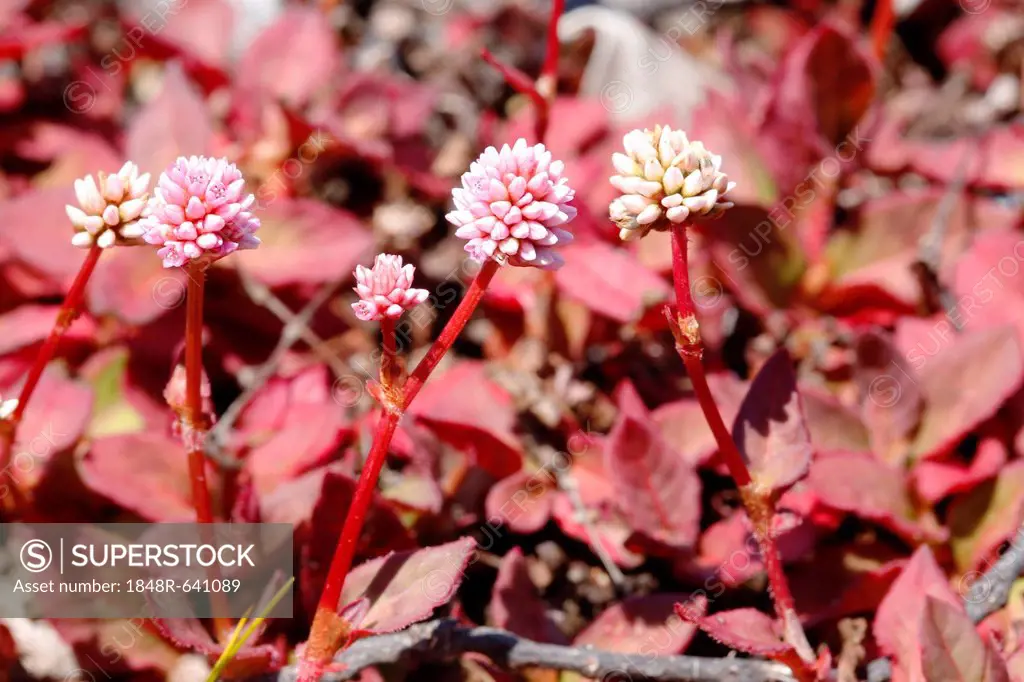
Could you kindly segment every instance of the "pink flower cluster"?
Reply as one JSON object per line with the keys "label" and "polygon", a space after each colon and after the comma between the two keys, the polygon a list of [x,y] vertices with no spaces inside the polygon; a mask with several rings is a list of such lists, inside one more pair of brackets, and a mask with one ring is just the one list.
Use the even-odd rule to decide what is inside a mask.
{"label": "pink flower cluster", "polygon": [[180,267],[190,263],[208,263],[223,257],[237,250],[255,248],[261,243],[254,234],[261,224],[249,210],[255,200],[253,194],[243,195],[244,180],[240,171],[225,159],[192,156],[179,158],[167,171],[161,174],[150,205],[150,214],[140,221],[146,242],[161,247],[158,252],[165,268]]}
{"label": "pink flower cluster", "polygon": [[481,261],[492,258],[504,264],[555,269],[564,262],[554,248],[571,242],[572,234],[562,228],[576,216],[576,209],[570,205],[575,193],[563,176],[564,163],[552,159],[551,153],[541,143],[529,147],[525,139],[518,139],[512,147],[505,145],[499,150],[489,146],[462,176],[462,187],[452,191],[455,209],[446,218],[457,227],[456,236],[468,240],[465,249],[473,258]]}
{"label": "pink flower cluster", "polygon": [[401,316],[403,312],[423,302],[428,296],[428,290],[413,288],[412,284],[415,268],[412,264],[403,265],[402,256],[387,254],[378,254],[372,268],[357,266],[355,272],[357,285],[354,289],[361,299],[352,305],[355,315],[362,321],[382,320],[386,318],[395,319]]}

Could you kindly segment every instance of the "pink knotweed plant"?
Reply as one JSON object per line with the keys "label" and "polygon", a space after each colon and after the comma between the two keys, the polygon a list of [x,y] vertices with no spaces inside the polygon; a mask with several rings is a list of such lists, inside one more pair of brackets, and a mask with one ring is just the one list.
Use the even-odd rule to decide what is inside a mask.
{"label": "pink knotweed plant", "polygon": [[576,209],[570,203],[576,194],[563,176],[564,164],[552,158],[552,154],[541,144],[529,146],[524,139],[518,139],[512,147],[505,145],[499,150],[492,146],[487,148],[462,176],[462,187],[452,190],[455,209],[445,217],[457,227],[456,236],[466,240],[465,250],[475,259],[483,262],[490,257],[502,264],[556,269],[564,262],[555,249],[572,241],[572,234],[563,228],[576,216]]}
{"label": "pink knotweed plant", "polygon": [[98,181],[91,175],[74,181],[74,187],[78,206],[66,205],[66,212],[75,230],[71,240],[73,245],[80,248],[89,248],[95,245],[101,248],[108,248],[118,244],[137,243],[144,231],[139,220],[147,207],[150,174],[139,175],[139,169],[133,162],[127,162],[115,174],[97,173]]}
{"label": "pink knotweed plant", "polygon": [[612,160],[617,174],[610,177],[610,183],[623,194],[612,202],[609,209],[610,218],[620,229],[620,239],[631,240],[642,237],[652,230],[666,230],[675,224],[682,224],[692,216],[716,217],[734,204],[722,198],[735,186],[720,169],[722,158],[709,152],[700,141],[689,141],[683,130],[673,130],[667,126],[656,126],[654,130],[633,130],[625,135],[623,141],[626,153],[615,153]]}
{"label": "pink knotweed plant", "polygon": [[397,319],[404,312],[425,301],[429,291],[412,287],[415,268],[412,264],[404,264],[401,256],[389,254],[378,254],[372,268],[357,266],[355,272],[357,285],[354,289],[361,299],[351,305],[358,319],[365,321],[378,321],[386,319]]}
{"label": "pink knotweed plant", "polygon": [[240,171],[225,159],[192,156],[178,158],[172,166],[160,176],[147,217],[142,220],[145,242],[162,247],[158,251],[165,268],[180,267],[191,263],[204,264],[213,262],[237,250],[257,248],[261,241],[254,235],[261,222],[248,210],[254,202],[254,195],[243,193],[245,183]]}

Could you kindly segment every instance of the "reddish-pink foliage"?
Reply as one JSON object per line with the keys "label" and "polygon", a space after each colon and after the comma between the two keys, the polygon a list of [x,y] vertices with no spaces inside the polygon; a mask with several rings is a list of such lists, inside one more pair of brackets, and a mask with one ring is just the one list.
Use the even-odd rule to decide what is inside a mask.
{"label": "reddish-pink foliage", "polygon": [[[206,469],[217,515],[227,520],[291,523],[295,528],[297,617],[273,625],[242,652],[230,674],[254,675],[279,668],[303,641],[379,418],[379,326],[357,323],[351,312],[352,269],[380,252],[401,254],[430,298],[402,318],[399,349],[411,368],[444,326],[473,276],[444,218],[461,175],[485,146],[532,138],[542,128],[536,92],[517,97],[478,56],[482,44],[528,80],[542,68],[556,76],[544,139],[576,192],[575,240],[555,274],[500,269],[473,318],[402,418],[384,461],[339,610],[363,633],[395,630],[435,613],[508,629],[533,639],[633,653],[723,655],[728,648],[792,663],[797,652],[770,613],[763,556],[661,313],[673,297],[669,234],[654,231],[639,244],[621,244],[607,216],[612,154],[632,128],[671,124],[721,157],[737,205],[716,221],[687,228],[689,272],[711,393],[760,487],[774,498],[771,531],[813,649],[838,643],[839,618],[868,618],[867,657],[891,656],[896,679],[1012,679],[1024,675],[1024,655],[1016,645],[1024,613],[1013,599],[975,629],[960,606],[964,587],[989,566],[1024,518],[1024,252],[1018,196],[1024,188],[1018,21],[1013,7],[971,0],[897,11],[883,66],[872,53],[868,22],[885,4],[854,10],[813,0],[729,6],[699,17],[650,7],[652,33],[570,34],[588,19],[570,7],[557,60],[545,55],[549,9],[502,2],[478,12],[459,3],[295,3],[257,17],[229,0],[171,3],[0,2],[0,400],[17,397],[82,263],[64,210],[75,179],[132,161],[156,177],[178,154],[225,156],[244,173],[264,244],[208,272],[201,360],[217,418],[250,386]],[[194,517],[188,470],[163,391],[182,358],[186,274],[162,268],[151,248],[116,248],[104,254],[86,288],[83,309],[57,346],[17,430],[9,470],[27,517],[47,521],[181,521]],[[57,619],[54,625],[85,671],[160,680],[191,650],[214,659],[223,648],[199,620],[160,622],[114,664],[104,659],[125,624]],[[463,674],[509,679],[498,663],[475,654],[441,670],[411,665],[407,677]],[[329,285],[335,288],[303,328],[285,326],[290,317]],[[0,626],[0,663],[29,651],[10,631]],[[672,615],[671,603],[689,604],[689,624]],[[529,671],[534,682],[556,680],[552,671]],[[484,565],[469,567],[476,541]]]}

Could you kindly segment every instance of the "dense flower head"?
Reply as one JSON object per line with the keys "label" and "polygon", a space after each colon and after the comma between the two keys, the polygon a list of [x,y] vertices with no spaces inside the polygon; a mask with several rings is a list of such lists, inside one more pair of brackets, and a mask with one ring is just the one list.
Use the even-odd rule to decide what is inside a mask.
{"label": "dense flower head", "polygon": [[624,136],[625,153],[614,153],[613,163],[617,173],[610,178],[611,184],[623,194],[612,202],[609,209],[610,219],[620,227],[620,239],[630,240],[642,237],[652,230],[664,230],[693,216],[716,217],[734,204],[722,198],[735,186],[720,169],[722,157],[709,153],[701,142],[688,140],[685,132],[657,125],[654,130],[633,130]]}
{"label": "dense flower head", "polygon": [[428,290],[412,288],[412,284],[415,268],[412,264],[403,265],[402,256],[387,254],[378,254],[372,268],[357,266],[355,272],[357,285],[354,289],[361,299],[352,305],[354,312],[359,319],[366,321],[399,318],[403,312],[423,302],[428,296]]}
{"label": "dense flower head", "polygon": [[143,215],[147,205],[150,177],[148,173],[140,176],[138,167],[133,162],[126,162],[115,174],[97,173],[98,180],[91,175],[74,181],[74,187],[78,206],[66,205],[66,212],[75,229],[71,244],[81,248],[88,248],[94,245],[104,248],[134,241],[144,235],[138,219]]}
{"label": "dense flower head", "polygon": [[506,144],[499,150],[492,146],[487,148],[462,177],[462,187],[453,190],[454,209],[446,218],[457,227],[456,236],[468,240],[465,249],[474,258],[481,261],[492,258],[503,264],[551,269],[559,267],[564,261],[555,248],[572,241],[572,234],[562,228],[576,216],[576,209],[569,204],[576,194],[563,176],[564,163],[552,159],[551,153],[541,144],[529,146],[524,139],[518,139],[511,148]]}
{"label": "dense flower head", "polygon": [[261,243],[254,234],[261,224],[249,210],[255,199],[252,194],[244,194],[244,180],[240,171],[225,159],[193,156],[178,158],[172,166],[160,176],[150,206],[149,215],[142,220],[145,242],[162,247],[157,252],[163,259],[164,268],[179,267],[193,262],[206,263],[219,259],[237,250],[256,248]]}

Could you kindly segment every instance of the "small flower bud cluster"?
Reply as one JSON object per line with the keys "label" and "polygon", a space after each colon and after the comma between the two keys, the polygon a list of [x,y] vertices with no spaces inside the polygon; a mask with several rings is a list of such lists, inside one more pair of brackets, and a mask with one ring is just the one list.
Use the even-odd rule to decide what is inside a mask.
{"label": "small flower bud cluster", "polygon": [[115,174],[98,173],[98,181],[91,175],[75,181],[74,186],[78,206],[66,205],[66,212],[75,229],[71,244],[80,248],[89,248],[95,244],[101,248],[108,248],[120,243],[130,243],[142,237],[144,231],[139,221],[147,206],[150,177],[148,173],[140,176],[138,167],[134,163],[128,162]]}
{"label": "small flower bud cluster", "polygon": [[429,291],[412,287],[415,268],[412,264],[403,265],[402,256],[387,254],[378,254],[372,268],[357,266],[355,272],[357,284],[355,290],[361,299],[352,305],[354,312],[359,319],[365,321],[379,321],[386,318],[397,319],[404,312],[423,302],[428,296]]}
{"label": "small flower bud cluster", "polygon": [[683,223],[692,216],[716,217],[734,204],[722,198],[735,186],[721,170],[721,157],[710,153],[700,141],[689,141],[685,132],[657,125],[654,130],[634,130],[624,136],[625,153],[614,153],[613,163],[617,173],[610,178],[610,183],[623,194],[612,202],[609,209],[610,218],[620,229],[620,238],[624,240],[638,239],[652,230],[667,230],[671,225]]}

